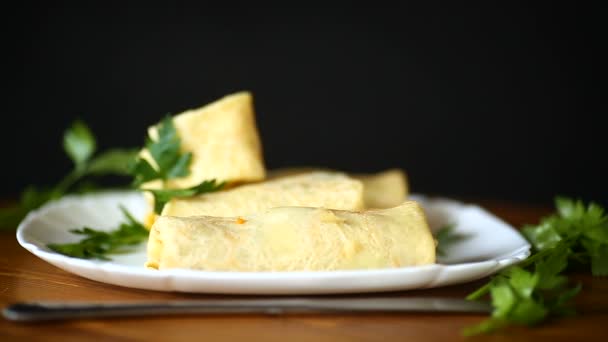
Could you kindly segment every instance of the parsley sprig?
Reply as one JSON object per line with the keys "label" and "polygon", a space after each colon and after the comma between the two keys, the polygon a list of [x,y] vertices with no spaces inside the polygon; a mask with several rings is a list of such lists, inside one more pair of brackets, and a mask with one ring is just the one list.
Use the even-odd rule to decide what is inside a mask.
{"label": "parsley sprig", "polygon": [[455,229],[456,226],[453,224],[448,224],[441,227],[435,232],[434,237],[437,241],[436,252],[438,256],[446,256],[448,250],[451,246],[470,238],[470,235],[466,234],[458,233]]}
{"label": "parsley sprig", "polygon": [[[150,181],[161,180],[165,185],[167,180],[188,176],[190,173],[189,168],[192,158],[191,152],[181,153],[181,141],[178,135],[172,118],[168,115],[159,123],[157,131],[157,137],[148,137],[144,146],[154,161],[154,166],[146,159],[139,155],[131,167],[131,172],[134,178],[133,185],[138,186]],[[142,190],[150,192],[154,198],[154,211],[158,214],[160,214],[165,204],[175,197],[187,197],[205,193],[217,191],[223,188],[226,183],[213,180],[206,180],[195,186],[183,189],[158,189],[142,188]]]}
{"label": "parsley sprig", "polygon": [[96,139],[84,122],[77,120],[64,132],[63,147],[65,152],[74,164],[73,169],[61,180],[56,185],[49,187],[41,187],[29,186],[22,192],[19,202],[15,205],[0,209],[0,228],[9,229],[14,229],[29,211],[36,209],[48,202],[59,198],[71,192],[81,192],[96,186],[89,180],[89,176],[116,175],[126,176],[130,174],[127,165],[136,155],[136,151],[127,149],[111,149],[94,156],[97,147]]}
{"label": "parsley sprig", "polygon": [[[155,166],[139,155],[133,158],[128,169],[130,174],[134,177],[133,185],[138,187],[149,181],[160,180],[164,183],[168,180],[189,175],[189,167],[192,157],[190,152],[182,153],[181,148],[181,142],[171,117],[167,116],[158,126],[158,138],[148,137],[145,146],[154,161]],[[126,219],[126,223],[121,223],[117,229],[109,231],[98,230],[87,227],[71,230],[72,233],[85,236],[79,241],[74,243],[60,244],[48,244],[49,249],[65,255],[78,258],[91,259],[110,260],[107,255],[128,252],[132,247],[145,241],[148,237],[149,233],[142,224],[136,221],[125,209],[120,207]],[[160,213],[166,203],[175,197],[185,197],[219,190],[225,185],[214,180],[209,180],[193,187],[182,189],[140,189],[150,192],[154,197],[156,213]],[[80,155],[86,155],[87,147],[81,146],[73,151],[75,162],[83,159]]]}
{"label": "parsley sprig", "polygon": [[149,234],[148,230],[131,215],[124,207],[120,207],[126,220],[115,229],[109,231],[97,230],[87,227],[80,229],[69,230],[72,233],[85,236],[79,242],[62,244],[50,244],[46,246],[50,249],[61,254],[77,258],[90,259],[111,260],[107,255],[114,254],[119,254],[131,252],[133,247],[147,240]]}
{"label": "parsley sprig", "polygon": [[133,186],[139,186],[146,182],[159,179],[163,181],[188,176],[190,172],[188,168],[192,158],[192,152],[181,153],[181,141],[178,135],[171,116],[166,116],[158,126],[158,138],[153,138],[149,136],[146,140],[145,147],[150,154],[156,165],[154,166],[146,159],[140,156],[136,160],[132,168],[132,172],[134,177]]}
{"label": "parsley sprig", "polygon": [[[30,210],[34,210],[48,202],[59,198],[70,192],[80,192],[91,188],[92,183],[88,182],[88,176],[94,176],[111,174],[134,177],[133,185],[140,186],[146,182],[159,179],[165,182],[171,179],[187,176],[192,157],[191,152],[181,152],[181,142],[174,125],[172,118],[168,116],[158,125],[158,138],[149,137],[146,142],[146,147],[154,162],[154,166],[139,155],[136,150],[112,149],[95,156],[97,142],[89,128],[82,121],[76,121],[65,131],[63,142],[64,151],[74,163],[74,167],[59,183],[49,188],[38,188],[31,186],[24,190],[18,205],[0,209],[0,228],[14,228]],[[149,232],[125,210],[121,208],[127,220],[116,229],[109,232],[87,227],[71,230],[72,233],[84,236],[79,242],[63,244],[49,244],[49,248],[59,253],[77,258],[110,260],[107,255],[129,251],[131,247],[146,240]],[[152,193],[155,199],[155,212],[160,213],[163,207],[171,198],[192,196],[222,189],[225,183],[214,180],[207,180],[195,186],[183,189],[140,189]]]}
{"label": "parsley sprig", "polygon": [[557,213],[545,218],[536,226],[527,225],[522,231],[533,247],[534,254],[518,265],[505,269],[492,278],[490,282],[468,296],[467,299],[475,300],[489,294],[494,308],[491,318],[475,326],[465,329],[465,335],[471,335],[490,332],[511,324],[531,326],[536,325],[549,318],[573,314],[574,310],[569,306],[569,302],[581,291],[581,285],[570,286],[564,273],[567,269],[575,267],[590,267],[593,275],[607,275],[608,263],[608,217],[599,205],[592,203],[586,206],[583,202],[565,198],[556,198]]}
{"label": "parsley sprig", "polygon": [[165,204],[169,202],[172,198],[177,197],[186,197],[193,196],[199,194],[217,191],[222,189],[226,182],[216,182],[216,180],[211,180],[209,181],[204,181],[198,185],[189,188],[183,189],[144,189],[152,194],[154,198],[155,206],[154,210],[157,214],[161,212]]}
{"label": "parsley sprig", "polygon": [[522,231],[525,237],[529,240],[536,250],[541,251],[552,248],[562,241],[569,241],[568,246],[569,260],[580,266],[590,265],[592,274],[596,276],[608,276],[608,217],[600,205],[593,203],[585,206],[583,202],[564,198],[556,198],[557,213],[546,218],[537,226],[525,226]]}

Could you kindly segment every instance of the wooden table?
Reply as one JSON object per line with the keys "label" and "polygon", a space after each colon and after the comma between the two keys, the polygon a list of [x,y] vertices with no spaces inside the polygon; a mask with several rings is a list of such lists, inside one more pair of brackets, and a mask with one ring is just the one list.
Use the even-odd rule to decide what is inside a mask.
{"label": "wooden table", "polygon": [[[182,316],[143,318],[103,319],[42,323],[13,323],[0,318],[0,340],[88,340],[92,339],[117,340],[175,340],[194,339],[202,341],[224,340],[229,341],[341,341],[345,340],[364,341],[405,340],[411,341],[430,340],[444,341],[466,339],[461,336],[462,328],[484,320],[483,315],[433,314],[381,314],[353,315],[333,314],[329,315],[301,315],[279,316],[250,315]],[[67,273],[35,257],[17,244],[13,233],[0,233],[0,303],[3,307],[12,302],[42,300],[89,301],[138,301],[172,299],[197,299],[215,297],[210,295],[167,293],[130,289],[96,282]],[[586,275],[574,275],[573,278],[583,284],[583,290],[576,303],[579,316],[553,322],[534,329],[512,328],[498,334],[476,337],[472,340],[478,339],[518,341],[543,339],[577,341],[582,340],[605,340],[608,336],[608,278],[596,278]],[[545,208],[484,201],[485,207],[514,225],[520,226],[524,223],[535,223],[542,216],[549,212],[549,208]],[[478,282],[436,289],[390,293],[386,296],[447,296],[461,298],[484,282]]]}

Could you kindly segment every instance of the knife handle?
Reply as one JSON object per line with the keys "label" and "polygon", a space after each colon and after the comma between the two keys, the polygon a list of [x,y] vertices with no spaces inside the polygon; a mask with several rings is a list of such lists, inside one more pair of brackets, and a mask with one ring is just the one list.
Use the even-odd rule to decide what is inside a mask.
{"label": "knife handle", "polygon": [[4,317],[13,321],[41,321],[90,318],[188,314],[264,314],[275,315],[289,313],[354,313],[377,312],[393,313],[416,312],[486,313],[491,312],[491,306],[486,302],[467,301],[462,299],[447,298],[405,297],[392,298],[388,297],[338,298],[292,298],[286,297],[275,299],[221,299],[130,303],[52,302],[17,303],[9,306],[3,310]]}

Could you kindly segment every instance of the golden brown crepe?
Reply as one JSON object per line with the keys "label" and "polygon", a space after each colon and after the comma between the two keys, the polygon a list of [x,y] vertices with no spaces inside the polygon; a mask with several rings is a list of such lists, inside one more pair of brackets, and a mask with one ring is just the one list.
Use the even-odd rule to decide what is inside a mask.
{"label": "golden brown crepe", "polygon": [[[386,170],[381,172],[369,174],[350,174],[348,175],[363,182],[364,188],[364,202],[366,208],[389,208],[399,205],[407,199],[408,189],[407,177],[404,171],[400,169],[395,168]],[[268,178],[273,179],[319,171],[330,171],[329,169],[310,167],[295,167],[293,168],[283,168],[268,171]]]}
{"label": "golden brown crepe", "polygon": [[363,210],[363,186],[360,181],[353,179],[342,173],[330,172],[314,172],[309,174],[291,176],[265,182],[239,186],[228,190],[186,198],[175,198],[165,205],[162,215],[167,216],[217,216],[222,217],[254,214],[274,207],[293,206],[321,207],[334,209],[353,210]]}
{"label": "golden brown crepe", "polygon": [[362,181],[364,188],[364,200],[366,208],[388,208],[396,206],[402,203],[406,200],[408,192],[407,180],[405,172],[400,169],[390,169],[385,171],[373,174],[356,174],[351,176]]}
{"label": "golden brown crepe", "polygon": [[435,244],[422,209],[416,202],[408,201],[395,208],[360,212],[298,207],[285,207],[269,209],[258,214],[227,218],[203,216],[195,217],[180,217],[160,216],[152,228],[148,245],[148,258],[147,267],[163,270],[176,268],[217,271],[308,271],[386,268],[430,264],[435,262]]}
{"label": "golden brown crepe", "polygon": [[[225,97],[201,108],[187,111],[175,116],[173,121],[181,141],[181,149],[192,153],[192,160],[190,166],[190,175],[181,178],[169,180],[163,187],[167,188],[185,188],[197,185],[206,180],[216,179],[217,181],[236,182],[244,182],[259,181],[265,179],[265,169],[263,160],[261,143],[255,121],[252,96],[249,92],[239,92]],[[144,184],[141,188],[158,188],[162,186],[159,180]],[[142,156],[155,166],[154,161],[146,150],[142,150]],[[157,130],[154,126],[149,128],[149,134],[153,137],[157,136]]]}

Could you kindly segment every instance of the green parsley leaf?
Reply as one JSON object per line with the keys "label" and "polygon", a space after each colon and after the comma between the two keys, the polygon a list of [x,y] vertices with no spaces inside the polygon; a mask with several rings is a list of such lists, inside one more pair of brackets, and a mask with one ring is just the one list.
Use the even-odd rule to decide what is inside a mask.
{"label": "green parsley leaf", "polygon": [[127,253],[131,251],[133,247],[147,240],[149,233],[141,223],[137,222],[129,212],[124,207],[120,207],[127,222],[121,223],[118,228],[110,231],[103,231],[97,230],[87,227],[71,230],[72,233],[85,236],[79,242],[62,244],[51,244],[47,245],[48,248],[63,255],[79,258],[90,259],[111,260],[107,255],[116,254]]}
{"label": "green parsley leaf", "polygon": [[188,197],[220,190],[225,186],[225,182],[218,182],[215,179],[211,180],[205,181],[196,186],[184,189],[142,189],[151,193],[154,197],[155,209],[156,214],[160,214],[165,204],[169,202],[172,198],[179,197]]}
{"label": "green parsley leaf", "polygon": [[[559,316],[565,314],[568,309],[568,302],[578,291],[576,287],[571,289],[566,287],[566,282],[561,280],[558,274],[565,267],[556,263],[555,253],[544,253],[535,263],[534,270],[527,270],[519,266],[513,266],[500,272],[487,284],[479,290],[470,295],[467,299],[477,299],[487,292],[491,296],[494,309],[492,317],[476,326],[465,329],[463,333],[468,336],[478,333],[487,333],[510,324],[517,324],[529,326],[536,325],[549,316]],[[524,266],[531,267],[532,263]]]}
{"label": "green parsley leaf", "polygon": [[528,226],[524,228],[523,234],[532,244],[536,250],[541,251],[555,246],[557,242],[565,239],[569,240],[570,257],[580,264],[591,264],[592,275],[608,275],[608,217],[605,213],[603,208],[593,202],[586,206],[583,202],[565,198],[559,196],[555,201],[557,213],[543,219],[538,226]]}
{"label": "green parsley leaf", "polygon": [[87,174],[102,175],[110,174],[119,175],[130,175],[130,171],[129,166],[133,159],[136,158],[138,151],[129,149],[111,149],[93,158],[90,162],[87,168]]}
{"label": "green parsley leaf", "polygon": [[550,290],[554,288],[558,288],[566,284],[567,278],[560,273],[564,271],[568,264],[568,257],[570,253],[566,244],[557,245],[554,250],[544,258],[539,259],[534,265],[536,273],[538,276],[538,288],[542,290]]}
{"label": "green parsley leaf", "polygon": [[502,318],[506,317],[516,304],[516,296],[513,290],[507,281],[503,280],[492,287],[490,291],[492,298],[492,304],[495,309],[492,316],[496,318]]}
{"label": "green parsley leaf", "polygon": [[134,178],[132,185],[137,187],[147,182],[153,180],[161,178],[159,174],[156,170],[147,160],[140,157],[138,157],[135,162],[130,165],[130,172]]}
{"label": "green parsley leaf", "polygon": [[539,250],[545,249],[553,246],[563,239],[562,238],[553,225],[548,223],[543,223],[538,226],[525,226],[522,230],[523,235]]}
{"label": "green parsley leaf", "polygon": [[36,209],[48,202],[59,198],[70,192],[81,192],[97,188],[86,178],[90,176],[95,176],[112,174],[124,176],[130,174],[128,166],[138,153],[134,150],[116,149],[109,150],[97,156],[92,156],[96,149],[96,142],[94,136],[86,125],[81,121],[75,121],[64,133],[63,145],[66,153],[74,163],[74,169],[69,173],[57,184],[48,188],[38,188],[31,185],[23,191],[18,204],[0,209],[0,229],[15,229],[21,220],[26,216],[29,211]]}
{"label": "green parsley leaf", "polygon": [[[134,177],[133,185],[138,187],[147,182],[154,180],[161,180],[164,182],[170,179],[178,178],[188,176],[190,172],[189,168],[192,158],[191,152],[181,153],[181,142],[171,116],[167,116],[161,121],[157,127],[157,137],[150,136],[146,141],[145,147],[154,161],[154,165],[140,156],[130,166],[131,173]],[[204,181],[197,185],[189,188],[181,189],[140,189],[149,192],[154,196],[154,211],[158,214],[160,214],[165,204],[175,197],[187,197],[220,190],[224,187],[225,183],[219,183],[215,179]]]}
{"label": "green parsley leaf", "polygon": [[501,271],[488,283],[468,296],[467,299],[474,300],[488,294],[492,297],[494,311],[491,319],[464,331],[465,334],[484,333],[511,323],[527,325],[535,325],[550,317],[569,315],[574,313],[569,304],[580,291],[582,286],[568,287],[568,279],[563,273],[573,264],[590,266],[591,273],[596,276],[608,276],[608,217],[602,207],[593,203],[586,205],[580,201],[559,197],[555,199],[556,213],[543,219],[537,226],[528,225],[522,229],[522,233],[532,244],[534,253],[520,264]]}
{"label": "green parsley leaf", "polygon": [[530,298],[539,280],[539,274],[533,274],[519,267],[514,267],[510,269],[509,282],[520,298]]}
{"label": "green parsley leaf", "polygon": [[157,129],[158,134],[158,138],[149,137],[146,141],[145,147],[150,154],[155,163],[154,167],[144,158],[138,157],[135,162],[131,167],[131,172],[134,177],[134,185],[139,186],[144,183],[153,180],[159,179],[164,181],[189,175],[189,167],[192,157],[192,153],[181,153],[181,142],[171,117],[168,116],[160,122]]}
{"label": "green parsley leaf", "polygon": [[455,224],[448,224],[438,229],[434,234],[437,241],[437,245],[436,249],[437,255],[442,256],[447,256],[447,250],[454,245],[471,237],[467,234],[457,233],[455,230]]}
{"label": "green parsley leaf", "polygon": [[544,307],[542,303],[538,302],[532,298],[521,298],[517,302],[515,306],[508,316],[508,320],[518,324],[526,325],[530,326],[535,325],[539,323],[546,317],[548,313],[548,309]]}
{"label": "green parsley leaf", "polygon": [[73,161],[77,168],[82,168],[95,151],[96,147],[96,142],[94,137],[90,130],[83,122],[78,120],[74,122],[70,128],[64,133],[64,138],[63,143],[64,149],[67,154]]}
{"label": "green parsley leaf", "polygon": [[188,152],[189,153],[182,154],[168,170],[166,175],[167,179],[178,178],[186,176],[190,173],[188,168],[190,164],[192,158],[192,154]]}

